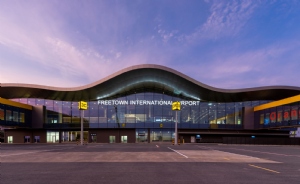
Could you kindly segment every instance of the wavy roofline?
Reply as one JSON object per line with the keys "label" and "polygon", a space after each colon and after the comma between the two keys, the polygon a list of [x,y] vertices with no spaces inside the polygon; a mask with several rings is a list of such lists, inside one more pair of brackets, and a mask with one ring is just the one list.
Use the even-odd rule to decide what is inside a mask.
{"label": "wavy roofline", "polygon": [[89,84],[76,87],[59,87],[43,85],[36,84],[18,83],[0,83],[0,87],[16,87],[33,88],[50,90],[57,91],[78,91],[88,89],[103,83],[120,75],[124,73],[139,69],[150,69],[148,68],[163,70],[172,73],[185,79],[199,86],[213,91],[227,93],[247,92],[261,90],[283,89],[296,90],[300,90],[300,87],[294,86],[275,85],[273,86],[265,86],[246,88],[228,89],[222,88],[218,88],[205,84],[190,77],[174,69],[165,66],[154,64],[142,64],[140,65],[136,65],[125,68],[120,70],[101,79],[96,81]]}
{"label": "wavy roofline", "polygon": [[180,72],[168,67],[152,64],[143,64],[125,68],[97,81],[86,85],[75,87],[57,87],[33,84],[11,83],[0,83],[0,97],[9,99],[16,98],[38,98],[58,100],[68,101],[72,101],[106,99],[112,99],[136,93],[146,92],[163,93],[168,95],[185,99],[222,102],[248,101],[257,100],[276,100],[293,96],[300,94],[300,87],[292,86],[267,86],[236,89],[225,89],[213,87],[196,80]]}

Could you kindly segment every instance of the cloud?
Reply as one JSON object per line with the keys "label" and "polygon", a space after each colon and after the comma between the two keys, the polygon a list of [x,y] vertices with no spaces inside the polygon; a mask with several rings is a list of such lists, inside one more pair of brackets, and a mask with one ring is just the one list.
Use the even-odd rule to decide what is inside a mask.
{"label": "cloud", "polygon": [[216,48],[206,53],[210,58],[196,63],[196,62],[192,65],[177,66],[176,69],[203,83],[219,88],[225,88],[229,89],[255,87],[270,85],[283,85],[300,86],[300,82],[294,79],[299,78],[299,72],[295,72],[295,69],[300,67],[300,63],[298,61],[300,56],[299,52],[294,52],[299,48],[300,44],[297,40],[287,40],[278,42],[265,48],[259,48],[250,50],[242,51],[237,48],[237,46],[231,46],[227,49],[221,48]]}
{"label": "cloud", "polygon": [[160,29],[157,31],[160,36],[161,37],[163,42],[165,43],[169,41],[169,40],[175,36],[178,31],[177,30],[173,30],[169,32],[165,30],[161,29]]}
{"label": "cloud", "polygon": [[[180,21],[169,21],[170,15],[164,11],[157,13],[151,9],[144,12],[135,10],[128,6],[110,3],[113,1],[87,2],[80,4],[74,3],[64,3],[52,1],[47,3],[19,3],[8,6],[0,6],[0,55],[1,65],[5,64],[8,69],[0,68],[1,77],[0,82],[13,81],[44,84],[56,86],[75,86],[87,84],[98,80],[126,67],[138,64],[159,64],[168,66],[186,74],[200,81],[217,87],[232,88],[239,86],[251,86],[264,85],[270,73],[262,70],[266,68],[274,68],[272,62],[284,61],[291,52],[297,53],[296,44],[290,41],[283,42],[278,37],[277,45],[264,44],[265,48],[256,43],[252,42],[253,35],[236,39],[231,39],[245,30],[250,32],[246,25],[253,15],[255,10],[261,4],[251,1],[208,1],[206,5],[211,5],[207,15],[198,10],[202,8],[194,7],[192,13],[183,11],[185,16],[181,16],[182,12],[174,10],[174,17],[181,18]],[[252,82],[243,76],[251,76],[257,83]],[[187,22],[192,16],[201,19]],[[274,83],[282,81],[279,77],[269,83]],[[21,68],[25,65],[31,70],[25,71]],[[9,76],[14,69],[14,76],[4,78],[3,76]],[[7,51],[14,57],[9,58]],[[296,64],[291,70],[300,66]],[[261,75],[261,79],[254,77]],[[203,8],[207,6],[199,5]],[[243,44],[243,48],[238,47]],[[169,5],[161,8],[167,8]]]}
{"label": "cloud", "polygon": [[[103,51],[101,52],[91,43],[81,40],[79,42],[69,36],[70,32],[62,27],[63,21],[59,19],[56,11],[49,6],[30,6],[20,7],[15,4],[11,4],[8,9],[2,9],[6,11],[0,11],[0,23],[2,28],[0,30],[0,42],[3,47],[23,59],[16,62],[26,62],[34,68],[45,68],[45,72],[43,77],[47,78],[47,75],[53,78],[55,78],[49,74],[45,73],[50,70],[55,70],[56,74],[60,76],[67,81],[72,78],[80,76],[91,80],[95,80],[95,75],[98,79],[107,74],[108,68],[120,68],[118,67],[113,67],[116,61],[122,57],[122,53],[116,47],[114,51],[101,50]],[[14,5],[15,6],[14,11],[22,13],[11,14],[10,8]],[[5,62],[12,67],[11,61],[2,59],[3,64]],[[1,77],[1,82],[8,81]],[[25,75],[27,74],[21,72],[19,75]],[[17,81],[22,81],[22,77],[20,77]],[[114,25],[112,29],[116,29],[118,28]],[[57,84],[57,82],[53,82],[53,86]],[[1,72],[5,72],[2,67]],[[3,48],[0,52],[4,52]],[[68,84],[64,86],[70,86]]]}
{"label": "cloud", "polygon": [[230,36],[234,36],[239,33],[246,23],[251,17],[251,16],[258,4],[257,2],[250,1],[246,0],[242,1],[237,1],[213,1],[212,5],[210,9],[210,14],[207,19],[205,23],[197,28],[192,34],[188,35],[184,35],[185,39],[189,42],[194,42],[200,39],[218,39],[224,37]]}

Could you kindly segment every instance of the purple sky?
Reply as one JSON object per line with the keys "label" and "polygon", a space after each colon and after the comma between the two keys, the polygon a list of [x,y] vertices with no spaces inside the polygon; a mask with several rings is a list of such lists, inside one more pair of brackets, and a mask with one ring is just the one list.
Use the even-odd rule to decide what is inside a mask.
{"label": "purple sky", "polygon": [[248,1],[170,0],[136,0],[86,0],[78,1],[74,0],[52,1],[29,0],[25,1],[3,0],[0,5],[0,83],[25,83],[47,85],[61,87],[74,87],[91,83],[119,70],[136,64],[159,64],[172,68],[208,85],[220,88],[241,88],[276,85],[300,86],[300,1],[285,0],[279,1]]}

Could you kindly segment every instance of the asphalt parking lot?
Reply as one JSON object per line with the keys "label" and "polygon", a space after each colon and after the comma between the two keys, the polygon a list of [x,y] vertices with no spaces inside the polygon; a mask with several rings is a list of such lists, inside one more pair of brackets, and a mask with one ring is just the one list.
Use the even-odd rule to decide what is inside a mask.
{"label": "asphalt parking lot", "polygon": [[234,145],[212,144],[187,144],[176,146],[166,143],[156,144],[152,143],[150,144],[91,144],[82,146],[74,144],[7,144],[1,145],[1,153],[0,157],[1,161],[1,183],[41,183],[45,184],[50,183],[163,183],[255,183],[284,183],[288,184],[300,182],[300,146],[274,146]]}

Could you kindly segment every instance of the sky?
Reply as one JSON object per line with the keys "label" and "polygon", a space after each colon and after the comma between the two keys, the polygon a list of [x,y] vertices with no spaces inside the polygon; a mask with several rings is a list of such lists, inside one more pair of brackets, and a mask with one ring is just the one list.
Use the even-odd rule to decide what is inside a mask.
{"label": "sky", "polygon": [[36,84],[59,87],[75,87],[85,85],[96,81],[127,67],[140,64],[157,64],[172,68],[198,81],[217,88],[232,89],[279,85],[300,87],[300,1],[296,0],[254,0],[225,0],[108,0],[53,0],[49,1],[43,0],[0,0],[0,83],[17,83]]}

